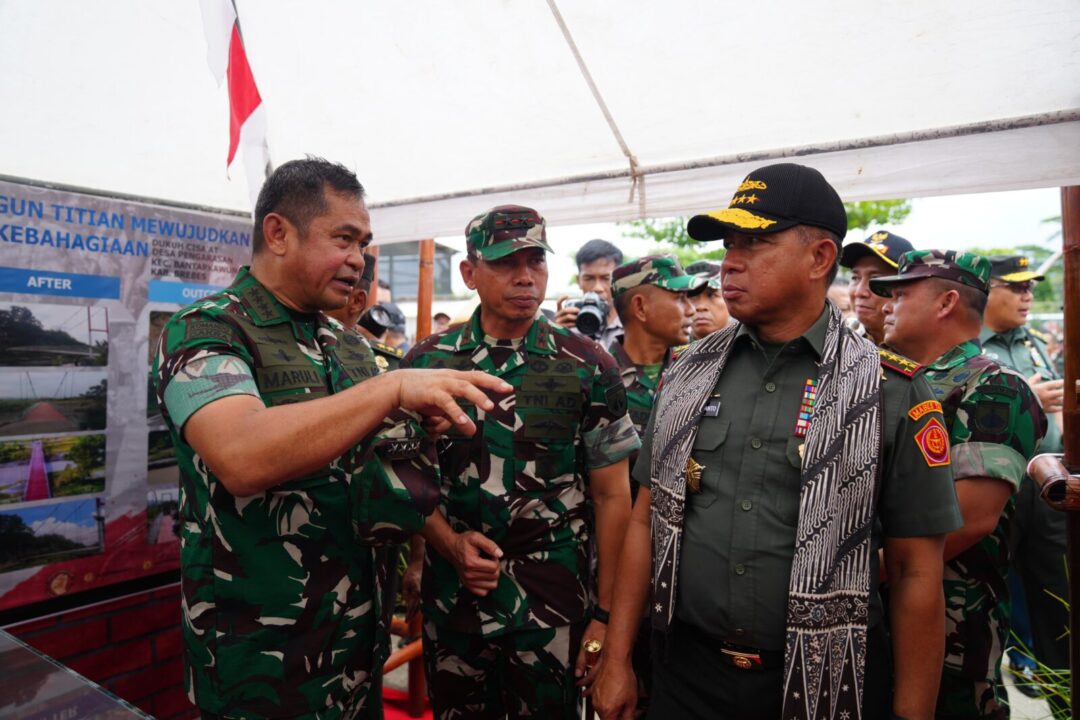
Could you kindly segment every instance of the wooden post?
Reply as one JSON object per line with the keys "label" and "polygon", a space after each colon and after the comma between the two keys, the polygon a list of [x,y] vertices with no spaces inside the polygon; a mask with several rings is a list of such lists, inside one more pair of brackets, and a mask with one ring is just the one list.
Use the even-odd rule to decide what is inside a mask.
{"label": "wooden post", "polygon": [[[1065,372],[1063,422],[1064,465],[1074,474],[1080,466],[1080,408],[1078,402],[1080,391],[1080,186],[1062,187],[1062,234],[1064,265],[1064,340]],[[1067,539],[1069,574],[1070,628],[1070,681],[1072,717],[1080,717],[1080,623],[1080,518],[1080,511],[1068,511],[1067,516]]]}
{"label": "wooden post", "polygon": [[415,341],[418,342],[427,337],[431,332],[432,322],[435,242],[433,238],[419,241],[419,272],[417,302],[417,316]]}
{"label": "wooden post", "polygon": [[[371,287],[368,293],[365,310],[377,303],[379,273],[378,262],[376,262],[372,277]],[[379,247],[376,245],[371,245],[367,248],[366,252],[378,260],[379,254]]]}
{"label": "wooden post", "polygon": [[[408,662],[408,698],[407,711],[410,717],[421,717],[427,708],[426,670],[422,655]],[[416,638],[415,643],[421,643],[423,621],[421,613],[417,612],[409,624],[409,638]]]}

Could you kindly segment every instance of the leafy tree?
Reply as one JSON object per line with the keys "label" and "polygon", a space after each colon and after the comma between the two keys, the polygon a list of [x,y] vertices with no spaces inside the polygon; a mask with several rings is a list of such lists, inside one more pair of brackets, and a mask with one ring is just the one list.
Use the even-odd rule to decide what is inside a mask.
{"label": "leafy tree", "polygon": [[847,212],[849,230],[865,230],[884,225],[901,225],[910,213],[912,209],[911,200],[902,200],[885,200],[852,202],[844,204]]}

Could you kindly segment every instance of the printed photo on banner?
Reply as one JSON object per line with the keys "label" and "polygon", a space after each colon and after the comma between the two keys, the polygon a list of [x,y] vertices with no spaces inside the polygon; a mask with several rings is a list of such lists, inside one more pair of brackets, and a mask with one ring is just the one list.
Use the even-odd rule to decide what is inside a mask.
{"label": "printed photo on banner", "polygon": [[179,506],[179,487],[151,487],[147,494],[147,509],[148,543],[155,544],[178,542],[180,525]]}
{"label": "printed photo on banner", "polygon": [[77,366],[106,366],[108,359],[108,312],[107,308],[84,305],[70,305],[27,303],[0,303],[0,366],[33,367]]}
{"label": "printed photo on banner", "polygon": [[68,369],[29,369],[0,367],[0,437],[22,436],[71,432],[102,431],[106,430],[107,375],[104,368]]}
{"label": "printed photo on banner", "polygon": [[0,511],[0,573],[22,568],[52,563],[98,553],[103,550],[103,517],[100,508],[102,501],[97,499],[73,500]]}
{"label": "printed photo on banner", "polygon": [[179,471],[174,447],[168,430],[152,430],[148,434],[148,466],[147,481],[150,486],[158,488],[179,487]]}
{"label": "printed photo on banner", "polygon": [[105,489],[106,437],[105,433],[84,433],[58,436],[30,437],[14,439],[0,439],[0,504],[40,501],[54,498],[103,493]]}
{"label": "printed photo on banner", "polygon": [[174,313],[170,311],[150,311],[149,316],[148,336],[147,405],[147,416],[151,421],[151,428],[165,428],[164,420],[160,417],[152,373],[154,358],[162,330],[165,324]]}

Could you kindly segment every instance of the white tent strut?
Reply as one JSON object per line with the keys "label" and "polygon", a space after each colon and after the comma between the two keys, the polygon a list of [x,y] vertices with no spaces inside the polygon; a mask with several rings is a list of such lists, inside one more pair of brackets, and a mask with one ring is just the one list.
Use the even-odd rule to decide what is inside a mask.
{"label": "white tent strut", "polygon": [[633,202],[635,191],[639,191],[639,210],[642,216],[646,216],[645,182],[636,157],[630,149],[617,125],[592,76],[573,38],[567,25],[554,0],[547,0],[548,5],[565,39],[582,75],[623,153],[629,161],[629,171],[632,181],[628,202]]}

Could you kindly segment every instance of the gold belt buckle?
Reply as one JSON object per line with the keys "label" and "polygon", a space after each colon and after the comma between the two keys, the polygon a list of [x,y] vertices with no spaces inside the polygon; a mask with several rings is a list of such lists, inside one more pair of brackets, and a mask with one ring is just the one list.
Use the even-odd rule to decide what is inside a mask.
{"label": "gold belt buckle", "polygon": [[746,653],[733,650],[726,648],[721,648],[721,652],[729,657],[733,665],[738,668],[744,670],[760,669],[763,665],[760,655],[753,653]]}

